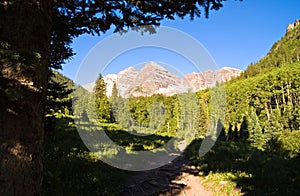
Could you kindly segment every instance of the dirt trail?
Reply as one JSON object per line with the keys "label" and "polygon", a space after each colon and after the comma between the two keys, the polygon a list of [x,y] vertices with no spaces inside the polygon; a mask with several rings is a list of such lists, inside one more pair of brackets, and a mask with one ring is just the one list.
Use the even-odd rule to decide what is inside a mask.
{"label": "dirt trail", "polygon": [[140,172],[129,172],[128,174],[127,181],[125,185],[124,190],[121,194],[123,196],[137,196],[150,195],[169,196],[173,195],[186,196],[208,196],[213,195],[212,192],[206,190],[202,185],[200,179],[198,175],[199,171],[193,166],[190,166],[189,162],[181,155],[174,160],[168,164],[159,168],[152,170]]}

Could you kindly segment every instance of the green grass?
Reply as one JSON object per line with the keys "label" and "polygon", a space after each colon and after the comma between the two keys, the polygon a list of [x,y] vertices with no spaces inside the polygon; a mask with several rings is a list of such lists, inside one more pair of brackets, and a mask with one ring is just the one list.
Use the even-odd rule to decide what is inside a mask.
{"label": "green grass", "polygon": [[235,179],[243,177],[250,178],[251,178],[251,175],[247,174],[244,172],[230,173],[232,172],[215,172],[217,173],[210,172],[204,179],[205,182],[203,184],[206,189],[209,190],[213,191],[215,195],[242,195],[240,188],[237,188],[237,184],[235,181]]}
{"label": "green grass", "polygon": [[[46,131],[45,141],[44,164],[44,174],[43,189],[44,195],[119,195],[119,193],[125,180],[125,171],[114,168],[104,163],[98,159],[99,154],[93,153],[86,148],[78,134],[72,118],[63,118],[59,119],[55,119],[55,122],[51,129]],[[111,155],[111,152],[107,152],[107,156]]]}

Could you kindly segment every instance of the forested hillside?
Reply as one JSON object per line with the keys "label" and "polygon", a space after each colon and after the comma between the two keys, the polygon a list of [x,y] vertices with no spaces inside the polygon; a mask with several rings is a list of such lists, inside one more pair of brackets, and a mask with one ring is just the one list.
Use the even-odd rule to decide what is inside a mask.
{"label": "forested hillside", "polygon": [[293,24],[289,24],[286,33],[280,40],[275,43],[274,44],[268,54],[263,58],[256,63],[253,63],[248,66],[243,75],[243,77],[250,77],[256,75],[260,73],[264,73],[276,68],[290,64],[296,62],[300,60],[300,52],[299,48],[300,44],[300,20],[296,20]]}
{"label": "forested hillside", "polygon": [[[300,130],[300,81],[300,63],[296,62],[263,74],[259,74],[253,77],[233,82],[235,83],[226,84],[227,96],[226,95],[227,101],[226,126],[231,128],[230,132],[236,130],[247,128],[250,135],[249,139],[260,146],[264,144],[273,136],[284,131],[290,131]],[[240,127],[246,123],[247,127]]]}

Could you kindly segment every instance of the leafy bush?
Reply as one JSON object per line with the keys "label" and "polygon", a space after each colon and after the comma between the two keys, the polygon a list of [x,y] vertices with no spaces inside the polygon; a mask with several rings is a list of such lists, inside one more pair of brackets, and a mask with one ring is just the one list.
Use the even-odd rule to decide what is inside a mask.
{"label": "leafy bush", "polygon": [[278,140],[281,144],[281,151],[287,153],[290,157],[294,157],[298,155],[300,155],[300,131],[296,131],[290,132],[291,131],[287,131],[280,135],[278,139]]}

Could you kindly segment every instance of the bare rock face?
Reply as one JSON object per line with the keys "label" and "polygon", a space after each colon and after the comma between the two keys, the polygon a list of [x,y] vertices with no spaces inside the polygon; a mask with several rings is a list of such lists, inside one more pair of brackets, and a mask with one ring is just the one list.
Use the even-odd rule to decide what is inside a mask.
{"label": "bare rock face", "polygon": [[[240,75],[242,71],[234,68],[227,67],[214,71],[209,70],[204,72],[198,73],[193,73],[187,74],[182,78],[169,72],[169,71],[160,65],[154,62],[149,62],[143,67],[139,70],[137,70],[132,67],[130,67],[122,71],[117,74],[109,74],[104,77],[104,80],[107,85],[107,96],[111,96],[111,94],[114,83],[116,83],[119,95],[125,97],[150,96],[154,94],[162,94],[166,96],[170,96],[176,94],[187,92],[189,90],[196,91],[204,89],[215,86],[218,82],[220,84]],[[83,86],[91,92],[95,83],[91,83]]]}
{"label": "bare rock face", "polygon": [[134,67],[130,67],[122,71],[117,74],[117,81],[116,81],[118,92],[120,96],[125,97],[125,94],[128,89],[134,84],[136,76],[138,75],[139,71],[133,68]]}
{"label": "bare rock face", "polygon": [[151,95],[160,93],[166,95],[170,95],[185,92],[189,87],[188,83],[183,84],[183,79],[177,76],[172,74],[167,70],[161,66],[153,62],[150,62],[143,67],[138,73],[134,81],[130,86],[125,93],[125,97],[147,96],[151,96]]}
{"label": "bare rock face", "polygon": [[224,68],[214,71],[209,70],[204,72],[199,73],[195,73],[187,74],[184,76],[187,81],[193,86],[194,91],[201,90],[211,87],[214,87],[218,82],[219,84],[230,80],[232,80],[231,79],[240,75],[242,71],[241,70],[228,67],[224,67]]}
{"label": "bare rock face", "polygon": [[200,73],[196,73],[194,72],[190,74],[187,74],[184,76],[187,81],[193,86],[194,90],[194,91],[199,90],[201,90],[209,87],[214,85],[211,85],[215,79],[215,76],[213,71],[208,70],[208,71]]}
{"label": "bare rock face", "polygon": [[288,24],[287,31],[287,32],[291,31],[296,28],[296,27],[300,25],[300,20],[296,19],[298,20],[294,20],[296,21],[292,24]]}
{"label": "bare rock face", "polygon": [[242,72],[241,70],[233,68],[228,67],[224,67],[220,69],[216,71],[215,70],[216,76],[216,81],[220,82],[218,83],[223,83],[228,81],[234,78],[239,76]]}

